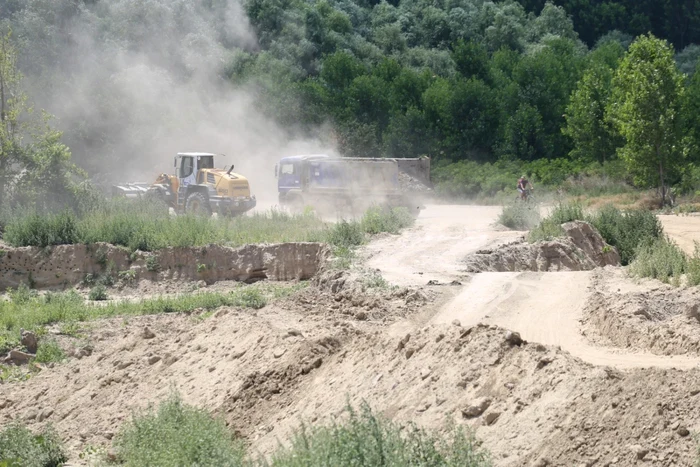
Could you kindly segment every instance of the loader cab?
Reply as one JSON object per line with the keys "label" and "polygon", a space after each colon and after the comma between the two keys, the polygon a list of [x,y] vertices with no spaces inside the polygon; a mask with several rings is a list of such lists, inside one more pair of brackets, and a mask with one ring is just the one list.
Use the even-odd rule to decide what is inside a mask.
{"label": "loader cab", "polygon": [[184,187],[188,185],[197,183],[197,175],[201,169],[210,169],[214,168],[214,154],[202,153],[179,153],[175,158],[175,165],[177,176],[180,181],[180,185]]}

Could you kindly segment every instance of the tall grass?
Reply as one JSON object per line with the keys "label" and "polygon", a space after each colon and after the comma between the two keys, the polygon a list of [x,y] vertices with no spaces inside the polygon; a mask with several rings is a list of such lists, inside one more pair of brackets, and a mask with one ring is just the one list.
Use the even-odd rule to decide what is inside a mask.
{"label": "tall grass", "polygon": [[477,448],[473,439],[460,429],[454,428],[447,436],[439,437],[429,433],[413,425],[402,426],[383,419],[372,412],[368,406],[363,405],[359,412],[347,407],[348,419],[341,423],[310,428],[304,427],[295,434],[290,449],[282,449],[274,454],[269,466],[274,467],[374,466],[389,466],[474,467],[491,465],[485,452]]}
{"label": "tall grass", "polygon": [[6,226],[4,240],[14,246],[36,246],[43,247],[60,244],[105,242],[126,247],[133,250],[153,251],[167,247],[203,246],[214,243],[235,246],[253,243],[271,243],[297,241],[314,241],[327,242],[340,247],[356,246],[365,241],[366,235],[382,232],[396,232],[413,223],[413,217],[403,208],[390,209],[371,208],[358,221],[345,221],[329,226],[313,213],[291,214],[275,210],[232,218],[205,218],[190,216],[171,216],[164,205],[153,201],[141,200],[133,202],[116,199],[105,203],[80,216],[70,211],[56,214],[15,213]]}
{"label": "tall grass", "polygon": [[230,467],[243,465],[245,452],[241,443],[235,441],[223,422],[214,418],[204,410],[184,404],[177,395],[171,395],[168,399],[161,403],[156,411],[152,409],[140,414],[135,414],[130,423],[126,424],[118,434],[115,444],[117,457],[120,461],[120,465],[137,467],[146,466],[159,467],[182,466],[215,467]]}
{"label": "tall grass", "polygon": [[35,434],[19,423],[12,423],[3,428],[0,432],[0,466],[7,467],[57,467],[62,465],[67,459],[62,442],[51,428],[47,428],[39,434]]}

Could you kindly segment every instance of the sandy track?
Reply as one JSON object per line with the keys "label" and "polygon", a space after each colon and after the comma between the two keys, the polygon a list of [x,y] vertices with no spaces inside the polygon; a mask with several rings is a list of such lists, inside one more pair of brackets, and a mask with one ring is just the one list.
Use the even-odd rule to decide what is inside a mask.
{"label": "sandy track", "polygon": [[[415,227],[398,236],[388,236],[374,242],[365,249],[370,256],[368,266],[379,269],[389,282],[401,285],[424,285],[431,280],[444,282],[456,279],[468,283],[454,293],[454,297],[438,307],[427,321],[434,324],[446,324],[458,319],[463,326],[484,323],[498,325],[520,333],[524,339],[547,345],[556,345],[587,362],[596,365],[607,365],[619,368],[636,368],[651,367],[689,369],[700,365],[700,359],[682,356],[662,356],[594,345],[581,333],[582,312],[590,293],[590,272],[511,273],[483,273],[471,276],[464,272],[463,258],[468,254],[484,248],[491,248],[519,237],[523,232],[506,231],[494,226],[501,208],[496,206],[462,206],[432,205],[422,212]],[[700,239],[700,218],[669,216],[661,216],[665,227],[673,237],[680,239],[684,248],[692,247],[693,236]],[[410,326],[411,322],[393,326],[403,332]],[[423,325],[426,320],[414,324]],[[697,232],[692,230],[697,225]]]}
{"label": "sandy track", "polygon": [[496,325],[519,332],[524,339],[547,345],[555,345],[583,360],[594,365],[607,365],[620,368],[653,367],[686,369],[699,366],[700,359],[680,356],[668,357],[645,353],[635,353],[613,348],[598,347],[590,344],[580,331],[580,321],[589,290],[591,272],[563,272],[529,273],[483,273],[476,276],[455,299],[448,303],[433,319],[435,324],[450,323],[456,319],[464,326],[476,325],[481,322]]}
{"label": "sandy track", "polygon": [[695,241],[700,241],[700,216],[688,216],[666,215],[660,215],[659,218],[663,226],[665,233],[681,247],[687,254],[693,254]]}
{"label": "sandy track", "polygon": [[462,259],[468,254],[483,248],[490,248],[514,240],[524,233],[497,229],[495,222],[502,209],[498,206],[475,206],[429,205],[419,216],[415,226],[399,236],[389,236],[375,241],[365,249],[370,256],[368,266],[378,269],[389,282],[400,285],[424,285],[431,280],[447,282],[464,278]]}

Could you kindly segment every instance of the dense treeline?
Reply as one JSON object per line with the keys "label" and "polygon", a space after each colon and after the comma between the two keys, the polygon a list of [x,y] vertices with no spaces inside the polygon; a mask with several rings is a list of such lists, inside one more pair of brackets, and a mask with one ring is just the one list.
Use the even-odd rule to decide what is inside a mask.
{"label": "dense treeline", "polygon": [[[691,44],[700,43],[700,1],[693,0],[554,0],[554,4],[562,7],[571,14],[576,30],[583,41],[592,47],[599,37],[614,30],[622,31],[633,36],[649,33],[667,39],[678,51]],[[538,12],[544,7],[546,0],[518,0],[529,12]]]}
{"label": "dense treeline", "polygon": [[[94,175],[138,159],[137,153],[187,129],[183,115],[210,116],[212,121],[235,133],[238,122],[223,121],[232,108],[209,112],[229,99],[236,108],[240,103],[221,90],[239,90],[286,136],[327,139],[344,155],[411,157],[429,155],[436,161],[436,178],[456,194],[469,194],[485,189],[491,192],[513,185],[512,177],[523,168],[540,179],[558,183],[569,174],[585,172],[611,174],[643,186],[680,185],[686,190],[695,189],[700,179],[694,166],[700,135],[700,77],[694,73],[700,53],[692,20],[696,3],[609,1],[560,1],[561,6],[545,1],[423,0],[245,0],[242,6],[230,0],[165,1],[136,2],[131,0],[5,0],[0,3],[0,15],[21,49],[19,66],[48,109],[57,114],[78,163]],[[644,89],[658,98],[645,100],[635,89]],[[55,100],[58,95],[79,97],[80,106],[73,99]],[[200,112],[192,112],[193,93]],[[134,76],[134,60],[142,67]],[[655,35],[633,37],[651,30]]]}

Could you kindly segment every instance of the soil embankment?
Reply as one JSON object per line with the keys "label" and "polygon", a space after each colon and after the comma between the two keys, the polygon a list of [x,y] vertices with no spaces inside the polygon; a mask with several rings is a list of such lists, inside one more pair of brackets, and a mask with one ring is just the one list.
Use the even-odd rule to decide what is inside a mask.
{"label": "soil embankment", "polygon": [[142,279],[152,280],[203,281],[207,283],[230,280],[248,282],[265,279],[278,281],[303,280],[311,278],[321,269],[329,251],[324,244],[299,242],[265,245],[247,245],[239,248],[211,245],[205,247],[167,248],[152,253],[142,252],[131,253],[125,249],[108,244],[74,245],[62,245],[44,248],[32,247],[4,249],[0,261],[0,291],[23,284],[38,288],[65,288],[79,284],[89,274],[95,276],[111,274],[117,277],[129,277],[130,282],[137,282]]}

